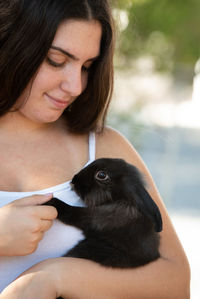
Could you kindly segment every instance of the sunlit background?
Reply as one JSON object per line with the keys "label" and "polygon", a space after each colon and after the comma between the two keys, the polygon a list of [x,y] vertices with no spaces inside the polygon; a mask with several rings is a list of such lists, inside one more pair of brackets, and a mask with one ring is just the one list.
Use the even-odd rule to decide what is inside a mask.
{"label": "sunlit background", "polygon": [[189,260],[192,274],[191,289],[191,299],[200,299],[200,246],[199,242],[200,222],[200,16],[200,0],[112,0],[113,11],[117,27],[117,40],[115,60],[115,85],[112,108],[109,117],[108,124],[117,129],[125,135],[137,149],[151,172],[161,194]]}

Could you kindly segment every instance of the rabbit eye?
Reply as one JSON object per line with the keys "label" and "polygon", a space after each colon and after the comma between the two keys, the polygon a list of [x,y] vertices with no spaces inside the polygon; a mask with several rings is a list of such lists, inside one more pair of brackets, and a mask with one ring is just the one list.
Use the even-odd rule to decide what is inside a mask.
{"label": "rabbit eye", "polygon": [[106,172],[102,171],[98,171],[95,176],[96,179],[101,180],[107,180],[109,177]]}

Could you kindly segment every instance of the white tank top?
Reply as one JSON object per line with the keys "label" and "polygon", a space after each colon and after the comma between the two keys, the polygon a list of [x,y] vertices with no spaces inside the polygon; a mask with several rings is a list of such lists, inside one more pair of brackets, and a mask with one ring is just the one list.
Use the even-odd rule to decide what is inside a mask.
{"label": "white tank top", "polygon": [[[26,256],[10,257],[0,257],[0,292],[10,283],[15,279],[23,272],[35,264],[45,259],[59,257],[63,255],[78,243],[78,241],[82,240],[84,237],[81,230],[77,229],[74,227],[64,224],[57,220],[54,220],[52,227],[44,234],[44,238],[41,240],[37,249],[34,253]],[[53,196],[56,197],[72,206],[82,206],[84,205],[80,198],[71,190],[70,185],[68,180],[67,182],[48,188],[41,190],[30,192],[12,192],[0,191],[0,207],[1,207],[17,199],[18,199],[35,194],[40,194],[53,193]],[[91,163],[95,158],[95,133],[90,133],[89,138],[89,159],[85,166]]]}

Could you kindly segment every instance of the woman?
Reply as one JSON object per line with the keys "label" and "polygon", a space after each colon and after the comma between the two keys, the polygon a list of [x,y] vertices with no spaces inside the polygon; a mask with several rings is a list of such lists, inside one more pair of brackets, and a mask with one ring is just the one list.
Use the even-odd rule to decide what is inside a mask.
{"label": "woman", "polygon": [[[166,211],[150,175],[143,162],[132,146],[117,132],[103,125],[112,92],[112,73],[113,37],[112,20],[107,0],[59,0],[16,0],[10,1],[4,0],[1,5],[0,60],[0,109],[1,113],[0,124],[0,172],[1,176],[0,189],[0,255],[1,299],[26,298],[51,299],[61,296],[65,298],[127,298],[182,298],[189,298],[189,267],[184,253],[175,233]],[[49,200],[53,195],[73,205],[81,205],[80,200],[69,189],[69,182],[73,175],[88,163],[99,157],[118,157],[136,165],[145,175],[149,184],[149,191],[161,210],[164,226],[161,236],[160,252],[162,257],[146,266],[127,270],[109,269],[87,260],[59,257],[83,237],[79,231],[55,221],[57,214],[55,208],[40,205]]]}

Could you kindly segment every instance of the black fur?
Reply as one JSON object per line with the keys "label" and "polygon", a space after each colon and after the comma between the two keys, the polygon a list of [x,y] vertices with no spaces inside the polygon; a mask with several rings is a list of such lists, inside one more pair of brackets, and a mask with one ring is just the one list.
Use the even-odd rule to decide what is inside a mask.
{"label": "black fur", "polygon": [[87,207],[77,207],[71,206],[55,198],[51,199],[46,205],[51,205],[57,208],[58,214],[58,219],[67,224],[72,225],[81,229],[85,235],[85,239],[81,241],[64,256],[85,258],[92,260],[106,266],[122,268],[129,268],[143,265],[159,258],[159,233],[162,229],[162,219],[158,208],[146,190],[139,171],[133,166],[120,159],[113,159],[103,158],[95,161],[75,175],[72,181],[73,189],[82,199]]}

